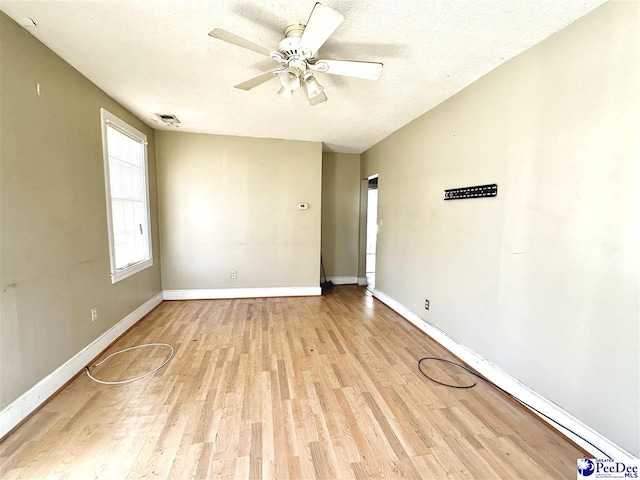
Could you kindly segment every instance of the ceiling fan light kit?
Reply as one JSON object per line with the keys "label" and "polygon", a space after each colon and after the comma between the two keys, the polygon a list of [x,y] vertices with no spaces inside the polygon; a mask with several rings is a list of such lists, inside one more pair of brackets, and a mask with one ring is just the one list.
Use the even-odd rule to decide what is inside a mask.
{"label": "ceiling fan light kit", "polygon": [[293,91],[300,87],[300,72],[297,68],[289,66],[279,76],[282,86],[285,88]]}
{"label": "ceiling fan light kit", "polygon": [[308,99],[312,99],[323,93],[324,88],[320,85],[316,78],[310,73],[307,73],[303,78],[304,85],[307,92]]}
{"label": "ceiling fan light kit", "polygon": [[281,87],[277,93],[284,98],[290,100],[293,98],[293,94],[292,90],[290,90],[284,87]]}
{"label": "ceiling fan light kit", "polygon": [[280,41],[276,52],[267,48],[219,28],[215,29],[208,34],[213,37],[255,52],[268,56],[280,64],[280,68],[262,74],[239,84],[235,88],[249,90],[278,76],[282,87],[277,93],[284,98],[291,99],[295,90],[302,89],[311,105],[316,105],[328,100],[323,87],[314,76],[314,72],[333,74],[371,80],[379,78],[383,63],[372,62],[320,59],[317,52],[345,18],[341,14],[320,3],[316,3],[306,24],[293,24],[286,27],[284,31],[285,38]]}

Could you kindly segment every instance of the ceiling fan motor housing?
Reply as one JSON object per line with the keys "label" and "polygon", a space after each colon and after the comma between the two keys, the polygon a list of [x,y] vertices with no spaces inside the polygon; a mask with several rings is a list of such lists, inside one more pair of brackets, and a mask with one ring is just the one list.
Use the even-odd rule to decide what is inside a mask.
{"label": "ceiling fan motor housing", "polygon": [[287,27],[284,32],[285,38],[278,44],[278,51],[288,59],[300,59],[304,60],[312,57],[313,52],[309,52],[308,50],[298,50],[300,39],[306,26],[299,24],[294,24]]}

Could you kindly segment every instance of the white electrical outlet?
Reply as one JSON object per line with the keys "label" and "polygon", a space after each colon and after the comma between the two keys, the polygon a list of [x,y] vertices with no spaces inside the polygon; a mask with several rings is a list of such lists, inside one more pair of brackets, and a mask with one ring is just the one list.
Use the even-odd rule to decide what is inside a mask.
{"label": "white electrical outlet", "polygon": [[95,307],[91,309],[91,321],[94,322],[97,320],[98,314],[97,307]]}
{"label": "white electrical outlet", "polygon": [[234,270],[232,270],[231,273],[231,279],[237,279],[237,272]]}

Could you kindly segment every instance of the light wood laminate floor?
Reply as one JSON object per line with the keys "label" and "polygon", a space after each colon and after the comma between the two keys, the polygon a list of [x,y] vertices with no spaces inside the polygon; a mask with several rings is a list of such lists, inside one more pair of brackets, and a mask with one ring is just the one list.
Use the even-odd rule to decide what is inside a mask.
{"label": "light wood laminate floor", "polygon": [[[417,371],[417,359],[429,355],[453,358],[433,341],[359,287],[342,285],[323,297],[164,302],[128,332],[104,354],[147,342],[168,342],[176,348],[175,358],[155,375],[127,385],[109,386],[94,383],[83,373],[0,444],[0,478],[156,479],[171,478],[357,478],[473,478],[477,479],[514,478],[576,478],[576,460],[585,454],[514,402],[483,383],[470,390],[456,390],[433,384]],[[146,372],[161,363],[168,349],[158,347],[128,351],[94,370],[95,375],[112,381]],[[470,375],[443,364],[429,366],[429,371],[443,381],[468,383]]]}

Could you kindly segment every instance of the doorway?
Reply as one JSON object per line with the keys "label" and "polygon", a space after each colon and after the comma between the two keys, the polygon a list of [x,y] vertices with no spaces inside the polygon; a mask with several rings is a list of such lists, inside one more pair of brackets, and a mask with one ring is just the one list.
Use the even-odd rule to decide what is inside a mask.
{"label": "doorway", "polygon": [[366,251],[365,270],[368,287],[375,288],[377,237],[378,224],[377,223],[378,199],[378,174],[368,177],[367,192],[366,243]]}

